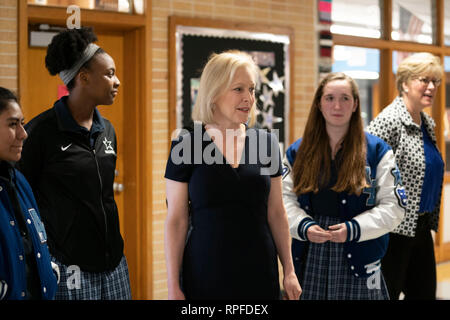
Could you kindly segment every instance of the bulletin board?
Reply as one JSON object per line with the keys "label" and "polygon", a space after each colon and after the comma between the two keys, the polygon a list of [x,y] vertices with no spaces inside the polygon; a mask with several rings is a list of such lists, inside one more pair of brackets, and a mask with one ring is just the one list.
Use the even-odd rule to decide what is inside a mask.
{"label": "bulletin board", "polygon": [[192,127],[191,113],[196,98],[201,72],[211,54],[233,49],[244,51],[252,56],[259,68],[259,77],[255,92],[257,109],[255,127],[270,130],[276,133],[283,150],[289,140],[289,118],[291,105],[290,56],[291,38],[289,34],[280,34],[261,32],[251,32],[243,30],[180,25],[173,26],[175,44],[169,47],[175,51],[170,55],[175,58],[175,65],[172,69],[170,77],[174,83],[170,86],[171,103],[170,107],[172,115],[169,126],[171,130]]}

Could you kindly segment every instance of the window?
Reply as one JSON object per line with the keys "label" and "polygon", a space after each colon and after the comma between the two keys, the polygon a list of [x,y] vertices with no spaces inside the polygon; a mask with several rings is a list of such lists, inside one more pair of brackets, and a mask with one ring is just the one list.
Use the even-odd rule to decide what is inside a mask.
{"label": "window", "polygon": [[450,46],[450,0],[445,0],[444,3],[444,44],[448,46]]}
{"label": "window", "polygon": [[432,0],[395,0],[391,3],[393,4],[392,21],[392,33],[391,35],[393,40],[398,40],[411,41],[428,44],[433,44],[432,15],[431,16],[432,8]]}
{"label": "window", "polygon": [[331,32],[355,36],[360,36],[374,38],[380,38],[380,8],[378,0],[332,0],[332,19]]}
{"label": "window", "polygon": [[393,51],[392,54],[392,66],[393,74],[396,75],[398,67],[398,66],[401,62],[403,60],[407,57],[413,53],[411,52],[405,52],[397,51]]}

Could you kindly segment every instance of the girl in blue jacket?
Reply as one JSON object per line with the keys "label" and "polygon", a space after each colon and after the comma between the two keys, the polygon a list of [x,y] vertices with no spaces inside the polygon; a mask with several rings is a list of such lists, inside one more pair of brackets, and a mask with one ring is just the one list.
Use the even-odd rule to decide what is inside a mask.
{"label": "girl in blue jacket", "polygon": [[0,87],[0,300],[5,299],[24,300],[53,299],[56,292],[57,282],[59,271],[57,265],[52,264],[48,250],[46,233],[38,212],[36,202],[29,184],[21,173],[12,167],[11,163],[19,160],[21,156],[22,146],[27,134],[23,126],[23,115],[15,95],[7,89]]}
{"label": "girl in blue jacket", "polygon": [[315,95],[303,136],[288,148],[284,162],[283,181],[283,198],[288,216],[291,236],[293,237],[292,250],[296,272],[303,290],[302,299],[328,300],[339,299],[388,299],[388,294],[380,268],[380,260],[385,254],[388,242],[388,233],[400,224],[404,215],[406,200],[400,177],[391,148],[382,140],[364,132],[360,111],[360,101],[357,86],[353,79],[342,73],[332,73],[325,77],[320,83]]}

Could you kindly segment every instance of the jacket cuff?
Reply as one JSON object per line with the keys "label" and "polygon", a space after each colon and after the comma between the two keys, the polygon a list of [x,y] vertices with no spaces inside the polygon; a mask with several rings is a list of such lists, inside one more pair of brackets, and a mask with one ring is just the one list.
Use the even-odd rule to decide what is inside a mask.
{"label": "jacket cuff", "polygon": [[353,219],[349,221],[345,221],[345,224],[347,228],[347,237],[346,242],[356,242],[360,239],[361,233],[360,227],[358,222],[355,220]]}
{"label": "jacket cuff", "polygon": [[316,222],[312,219],[308,217],[309,218],[304,218],[300,223],[297,230],[299,237],[303,240],[308,242],[307,233],[308,228],[314,225],[317,225],[317,222]]}
{"label": "jacket cuff", "polygon": [[0,280],[0,300],[3,300],[5,297],[8,290],[8,286],[6,282],[2,280]]}

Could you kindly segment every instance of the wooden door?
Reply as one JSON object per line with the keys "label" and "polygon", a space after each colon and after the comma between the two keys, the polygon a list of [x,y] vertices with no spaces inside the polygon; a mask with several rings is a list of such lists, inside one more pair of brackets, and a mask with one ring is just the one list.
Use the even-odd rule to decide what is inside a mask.
{"label": "wooden door", "polygon": [[[26,123],[41,112],[53,107],[54,102],[58,99],[58,87],[64,85],[59,76],[51,76],[45,66],[45,62],[46,48],[28,47],[27,53],[28,73],[28,87],[26,92],[21,98],[21,104],[23,108]],[[123,175],[124,168],[123,159],[123,145],[124,141],[123,132],[124,105],[123,82],[119,88],[119,93],[116,97],[114,104],[107,106],[99,106],[98,108],[103,117],[111,121],[115,129],[117,138],[117,153],[116,176],[115,183],[123,185],[124,178]],[[115,61],[117,77],[122,81],[123,76],[124,37],[122,33],[102,33],[97,34],[98,38],[97,44],[103,48]],[[123,192],[115,192],[115,199],[118,207],[121,233],[126,244],[126,234],[124,234],[124,220],[126,216],[124,213],[124,199]],[[127,255],[127,250],[125,245],[125,255]]]}

